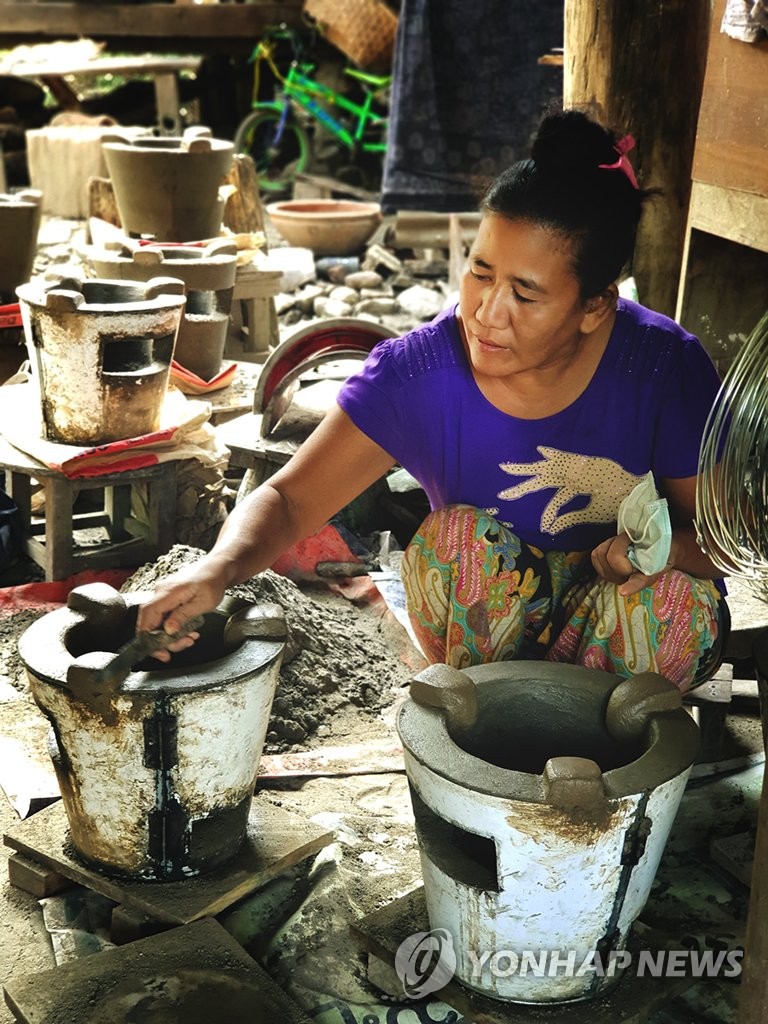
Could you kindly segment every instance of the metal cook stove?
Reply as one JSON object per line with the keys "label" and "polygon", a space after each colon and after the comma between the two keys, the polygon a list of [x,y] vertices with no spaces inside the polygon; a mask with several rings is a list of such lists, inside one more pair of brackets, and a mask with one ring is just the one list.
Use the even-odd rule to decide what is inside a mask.
{"label": "metal cook stove", "polygon": [[[63,798],[27,819],[4,835],[4,843],[15,851],[9,859],[10,882],[39,897],[76,882],[114,901],[111,939],[118,945],[129,943],[130,953],[85,958],[89,964],[55,968],[56,982],[42,987],[39,977],[6,986],[6,999],[22,1021],[72,1021],[73,1015],[64,995],[79,980],[82,992],[98,991],[113,1021],[306,1019],[293,1013],[265,1014],[275,995],[240,948],[237,959],[220,935],[209,949],[205,922],[334,841],[333,834],[253,794],[286,635],[281,607],[226,600],[200,623],[198,644],[163,664],[147,657],[131,665],[131,656],[160,640],[153,634],[134,634],[140,594],[118,592],[104,584],[91,584],[72,590],[66,607],[42,616],[23,635],[18,645],[36,702],[51,723],[53,761]],[[202,1018],[195,1002],[222,1011]],[[219,953],[237,969],[220,974]],[[142,1008],[138,1016],[127,1015],[132,1005]]]}

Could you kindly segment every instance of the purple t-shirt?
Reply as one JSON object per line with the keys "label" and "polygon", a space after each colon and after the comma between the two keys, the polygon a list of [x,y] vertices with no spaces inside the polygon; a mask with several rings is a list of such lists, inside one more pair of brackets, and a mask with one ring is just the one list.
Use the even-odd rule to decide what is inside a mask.
{"label": "purple t-shirt", "polygon": [[614,533],[619,503],[650,469],[656,480],[696,476],[703,427],[720,385],[717,371],[699,341],[672,320],[635,303],[620,298],[610,339],[592,380],[581,395],[563,411],[538,419],[521,419],[498,410],[478,389],[463,347],[454,307],[404,337],[382,341],[374,348],[361,370],[344,383],[337,400],[356,425],[413,475],[423,487],[433,508],[464,502],[487,510],[527,543],[543,550],[587,551]]}

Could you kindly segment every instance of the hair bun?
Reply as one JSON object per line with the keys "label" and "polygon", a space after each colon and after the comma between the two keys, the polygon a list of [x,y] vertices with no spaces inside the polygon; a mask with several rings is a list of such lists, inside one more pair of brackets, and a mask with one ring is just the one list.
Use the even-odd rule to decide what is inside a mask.
{"label": "hair bun", "polygon": [[547,117],[542,121],[532,147],[531,155],[536,164],[543,173],[556,173],[562,176],[597,172],[600,163],[611,163],[616,159],[615,138],[613,133],[594,121],[586,114],[578,110],[567,110]]}

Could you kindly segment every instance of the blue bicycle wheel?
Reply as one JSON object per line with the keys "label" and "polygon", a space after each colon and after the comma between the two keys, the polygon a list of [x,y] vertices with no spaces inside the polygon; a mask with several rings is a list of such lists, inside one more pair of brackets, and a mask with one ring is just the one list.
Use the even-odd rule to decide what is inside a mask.
{"label": "blue bicycle wheel", "polygon": [[267,193],[281,193],[289,190],[297,173],[303,172],[309,163],[310,151],[310,140],[303,128],[289,117],[285,119],[281,108],[273,107],[257,108],[241,122],[234,139],[235,151],[249,155],[253,159],[260,188]]}

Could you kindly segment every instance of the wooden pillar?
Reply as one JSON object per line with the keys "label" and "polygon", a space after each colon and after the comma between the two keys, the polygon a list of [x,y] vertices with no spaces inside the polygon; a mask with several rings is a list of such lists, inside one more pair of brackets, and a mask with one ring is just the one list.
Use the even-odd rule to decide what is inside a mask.
{"label": "wooden pillar", "polygon": [[[750,900],[744,946],[745,954],[737,1019],[737,1024],[763,1024],[768,1018],[768,973],[765,966],[768,955],[768,929],[765,924],[768,919],[768,783],[764,777],[760,800],[751,881]],[[764,740],[768,726],[764,699],[768,674],[768,631],[763,631],[756,639],[753,648],[753,653],[761,700],[760,707]]]}
{"label": "wooden pillar", "polygon": [[751,893],[745,943],[745,955],[737,1020],[738,1024],[764,1024],[768,1016],[768,974],[765,967],[765,959],[768,954],[768,936],[766,928],[766,915],[768,911],[768,786],[764,779],[759,807],[757,832],[751,879]]}
{"label": "wooden pillar", "polygon": [[657,0],[653,3],[629,3],[625,0],[565,0],[564,71],[564,106],[588,107],[599,119],[622,132],[631,132],[638,144],[630,156],[641,186],[662,188],[664,195],[647,203],[638,235],[633,271],[642,303],[673,317],[683,249],[697,119],[703,83],[709,28],[710,0]]}

